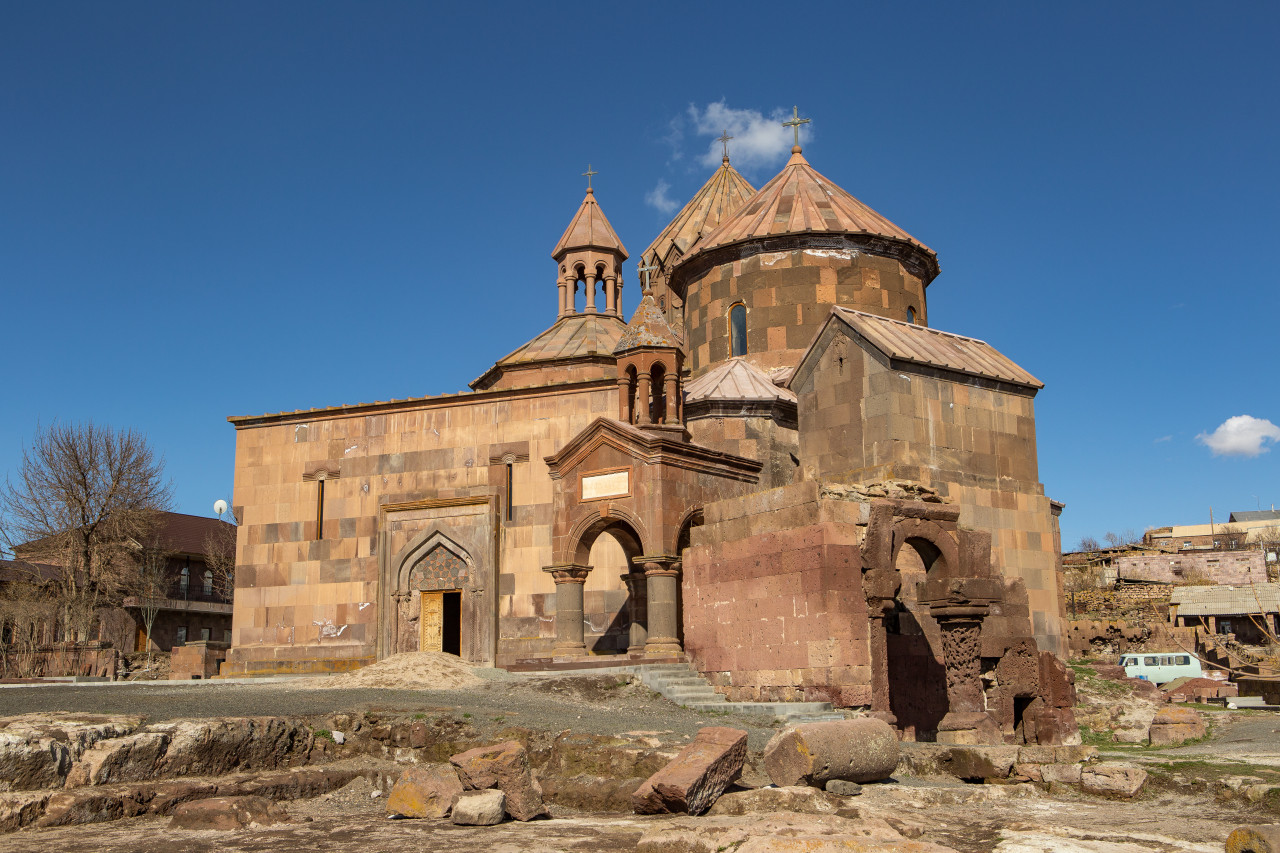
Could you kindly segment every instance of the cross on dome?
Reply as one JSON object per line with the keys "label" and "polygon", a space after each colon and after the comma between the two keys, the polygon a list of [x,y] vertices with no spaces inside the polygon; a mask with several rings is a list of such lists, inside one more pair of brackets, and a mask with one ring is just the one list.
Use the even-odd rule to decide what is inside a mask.
{"label": "cross on dome", "polygon": [[798,107],[793,106],[793,118],[791,121],[783,122],[781,126],[793,128],[795,136],[795,147],[799,149],[799,126],[810,122],[811,118],[800,119],[798,115]]}
{"label": "cross on dome", "polygon": [[588,191],[592,191],[591,180],[592,176],[596,175],[599,173],[593,170],[590,163],[586,172],[582,173],[582,175],[588,177]]}
{"label": "cross on dome", "polygon": [[716,139],[717,141],[721,141],[724,147],[723,159],[727,162],[729,159],[727,144],[729,140],[736,138],[728,135],[727,129],[725,129],[722,136]]}
{"label": "cross on dome", "polygon": [[646,296],[651,292],[650,273],[658,269],[658,267],[651,264],[648,265],[643,265],[638,267],[638,271],[643,277],[644,283],[643,292]]}

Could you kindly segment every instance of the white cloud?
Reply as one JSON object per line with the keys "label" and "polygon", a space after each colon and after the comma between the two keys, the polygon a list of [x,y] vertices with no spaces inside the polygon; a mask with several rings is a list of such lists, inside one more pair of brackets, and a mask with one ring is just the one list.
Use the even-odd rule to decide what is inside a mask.
{"label": "white cloud", "polygon": [[667,195],[671,187],[666,180],[659,179],[655,187],[645,195],[645,202],[664,214],[671,214],[679,208],[679,203]]}
{"label": "white cloud", "polygon": [[1196,438],[1210,449],[1214,455],[1227,455],[1255,457],[1270,450],[1264,444],[1269,441],[1273,442],[1280,441],[1280,428],[1268,420],[1255,418],[1248,415],[1240,415],[1229,418],[1211,433],[1200,433]]}
{"label": "white cloud", "polygon": [[1155,439],[1153,443],[1159,443],[1168,442],[1172,440],[1173,436],[1171,435],[1166,435]]}
{"label": "white cloud", "polygon": [[[777,107],[767,116],[756,110],[731,108],[722,100],[700,108],[692,103],[687,110],[697,136],[712,136],[706,151],[699,159],[700,164],[713,167],[719,165],[723,154],[722,144],[716,139],[726,130],[733,139],[729,144],[729,154],[736,167],[749,169],[776,164],[786,159],[794,142],[793,130],[782,126],[782,122],[791,118],[790,110]],[[802,144],[812,138],[811,124],[805,124],[800,129]]]}

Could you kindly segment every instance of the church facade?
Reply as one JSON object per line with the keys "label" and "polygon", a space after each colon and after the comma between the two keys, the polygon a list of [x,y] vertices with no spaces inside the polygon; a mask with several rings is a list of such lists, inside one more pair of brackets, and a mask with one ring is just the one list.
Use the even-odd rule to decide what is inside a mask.
{"label": "church facade", "polygon": [[1037,477],[1034,400],[1042,384],[987,343],[930,327],[926,291],[940,270],[933,251],[817,172],[797,145],[784,169],[757,192],[728,159],[641,255],[643,299],[630,319],[620,312],[626,251],[590,188],[554,250],[556,315],[549,328],[490,367],[463,393],[229,419],[237,430],[234,504],[241,520],[232,643],[223,675],[341,671],[409,650],[442,650],[474,662],[517,669],[688,659],[732,700],[820,700],[871,710],[913,737],[961,742],[1060,742],[1072,736],[1069,675],[1056,656],[1065,651],[1056,513]]}

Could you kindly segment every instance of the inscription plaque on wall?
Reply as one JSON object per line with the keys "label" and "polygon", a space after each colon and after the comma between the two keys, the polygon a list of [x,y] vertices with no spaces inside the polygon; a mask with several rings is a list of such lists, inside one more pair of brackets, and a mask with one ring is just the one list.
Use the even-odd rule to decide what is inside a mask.
{"label": "inscription plaque on wall", "polygon": [[582,500],[587,500],[608,497],[629,495],[629,471],[624,470],[615,472],[586,476],[582,476],[581,485]]}

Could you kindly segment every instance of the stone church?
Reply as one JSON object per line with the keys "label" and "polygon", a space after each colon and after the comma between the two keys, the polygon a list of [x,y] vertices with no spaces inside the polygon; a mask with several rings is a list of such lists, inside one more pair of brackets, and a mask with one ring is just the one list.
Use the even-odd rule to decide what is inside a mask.
{"label": "stone church", "polygon": [[1038,481],[1034,399],[1043,384],[987,343],[931,327],[926,291],[941,270],[933,250],[820,174],[803,156],[798,140],[781,172],[757,191],[725,160],[640,257],[642,303],[629,319],[621,311],[626,250],[590,187],[552,253],[546,330],[499,359],[461,393],[232,418],[237,435],[234,501],[240,526],[233,637],[223,675],[342,671],[408,650],[439,649],[480,664],[524,670],[687,659],[731,700],[820,700],[871,711],[910,737],[955,742],[1060,742],[1073,735],[1070,677],[1056,656],[1064,652],[1057,510]]}

